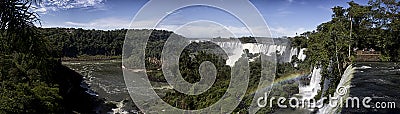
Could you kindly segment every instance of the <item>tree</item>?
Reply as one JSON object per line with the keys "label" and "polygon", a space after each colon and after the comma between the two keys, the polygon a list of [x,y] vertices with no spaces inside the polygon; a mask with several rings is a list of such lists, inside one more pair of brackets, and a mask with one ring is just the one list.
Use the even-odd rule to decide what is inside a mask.
{"label": "tree", "polygon": [[[306,49],[307,61],[314,66],[322,67],[324,69],[322,75],[331,79],[332,83],[331,88],[334,88],[339,81],[343,72],[348,65],[352,63],[352,57],[354,53],[352,48],[356,49],[371,48],[382,52],[382,56],[385,58],[389,58],[390,61],[398,61],[400,56],[399,35],[399,10],[400,2],[396,2],[395,0],[378,0],[372,1],[372,0],[366,5],[361,5],[354,2],[355,1],[348,2],[350,8],[345,8],[338,6],[332,8],[333,14],[331,20],[325,23],[320,24],[314,32],[308,32],[303,34],[307,34],[308,39],[305,41],[294,39],[294,45],[299,45],[307,42]],[[297,36],[301,38],[305,36]],[[329,67],[332,70],[328,70]]]}
{"label": "tree", "polygon": [[53,80],[53,73],[52,69],[57,61],[56,59],[52,58],[51,51],[44,39],[40,38],[33,23],[38,21],[37,15],[29,10],[31,2],[30,1],[10,0],[4,1],[0,1],[0,40],[1,44],[0,49],[0,95],[0,113],[40,113],[59,112],[62,110],[61,103],[62,98],[59,94],[59,89]]}

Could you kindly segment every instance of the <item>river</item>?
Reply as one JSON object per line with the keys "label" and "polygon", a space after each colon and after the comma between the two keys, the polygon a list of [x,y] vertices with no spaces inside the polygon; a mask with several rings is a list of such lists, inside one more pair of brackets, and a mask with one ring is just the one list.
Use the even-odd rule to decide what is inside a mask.
{"label": "river", "polygon": [[[378,108],[374,106],[370,108],[364,108],[361,103],[359,108],[350,108],[352,107],[342,109],[342,113],[346,114],[363,113],[371,113],[375,114],[380,113],[400,113],[400,63],[388,62],[362,62],[354,64],[355,70],[354,76],[351,81],[350,92],[350,97],[357,97],[360,99],[367,97],[371,97],[372,99],[369,105],[375,105],[376,102],[385,102],[387,109]],[[388,108],[388,102],[393,102],[396,104],[396,108]],[[377,105],[381,107],[381,105]]]}
{"label": "river", "polygon": [[[341,113],[395,113],[400,112],[399,108],[400,104],[400,83],[400,63],[370,62],[365,63],[358,63],[354,64],[355,69],[354,76],[351,80],[350,93],[350,97],[373,97],[372,103],[379,102],[395,102],[396,108],[392,109],[360,108],[343,108]],[[116,109],[115,107],[111,113],[134,113],[138,111],[131,99],[126,88],[121,68],[121,60],[108,60],[106,61],[90,61],[68,62],[63,62],[63,64],[79,73],[85,77],[85,81],[90,87],[100,98],[104,98],[107,102],[111,102],[118,105]],[[289,110],[282,109],[275,113],[287,113],[291,112],[304,113],[308,113],[310,112],[302,109],[296,110]],[[162,87],[169,84],[164,83],[154,82],[151,84]]]}
{"label": "river", "polygon": [[63,62],[63,66],[64,65],[70,68],[84,76],[85,81],[90,87],[99,97],[104,99],[108,102],[112,103],[117,104],[117,108],[113,109],[113,113],[129,113],[137,112],[138,109],[135,107],[127,91],[122,72],[121,65],[121,60],[108,60],[106,61],[85,61],[67,62]]}

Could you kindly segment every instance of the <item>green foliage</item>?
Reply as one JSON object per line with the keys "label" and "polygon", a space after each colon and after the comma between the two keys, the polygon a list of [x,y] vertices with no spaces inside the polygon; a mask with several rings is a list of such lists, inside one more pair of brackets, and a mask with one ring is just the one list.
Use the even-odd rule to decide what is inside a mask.
{"label": "green foliage", "polygon": [[[300,48],[304,48],[308,46],[307,43],[307,33],[304,33],[305,34],[303,34],[300,36],[296,36],[292,38],[289,38],[290,42],[291,42],[291,46],[294,47]],[[311,33],[309,32],[308,32],[309,35]]]}
{"label": "green foliage", "polygon": [[0,113],[59,113],[63,111],[62,102],[63,99],[60,94],[58,86],[55,80],[55,75],[54,67],[60,64],[57,58],[54,58],[56,55],[46,40],[41,37],[33,23],[34,22],[38,21],[37,15],[29,10],[31,2],[29,1],[15,0],[10,0],[6,1],[0,1],[0,27],[1,31],[0,36],[0,93]]}
{"label": "green foliage", "polygon": [[205,61],[209,61],[209,62],[213,63],[216,68],[217,72],[215,83],[205,92],[199,95],[186,95],[176,91],[167,93],[163,100],[174,106],[176,106],[182,109],[199,109],[204,108],[210,106],[219,100],[223,96],[227,89],[229,85],[231,68],[225,64],[226,59],[223,58],[223,56],[219,56],[211,53],[207,53],[203,51],[199,50],[194,50],[187,47],[182,53],[180,57],[179,64],[180,73],[185,80],[191,83],[199,82],[201,77],[199,71],[200,64]]}
{"label": "green foliage", "polygon": [[2,88],[0,88],[0,92],[2,93],[0,96],[1,97],[0,102],[0,113],[36,113],[43,112],[41,113],[48,112],[58,112],[63,108],[61,108],[58,103],[63,99],[58,95],[58,88],[53,88],[42,82],[40,82],[30,85],[27,83],[12,83],[3,81],[1,84]]}
{"label": "green foliage", "polygon": [[[399,34],[399,22],[400,2],[393,0],[370,0],[367,5],[361,5],[354,2],[355,1],[348,2],[350,7],[345,8],[338,6],[332,8],[333,14],[331,20],[325,23],[320,24],[317,28],[316,31],[303,33],[302,35],[291,38],[292,46],[304,48],[307,48],[306,53],[307,57],[305,61],[314,66],[323,67],[322,74],[324,78],[329,78],[332,82],[329,88],[335,88],[339,81],[343,72],[348,65],[352,64],[352,60],[354,60],[355,53],[352,49],[358,49],[371,48],[382,52],[381,61],[399,61],[400,49]],[[333,70],[328,70],[329,68]]]}
{"label": "green foliage", "polygon": [[55,112],[59,112],[62,108],[60,103],[62,99],[59,92],[57,85],[54,80],[55,79],[54,74],[53,67],[58,63],[52,58],[48,58],[45,56],[40,56],[29,53],[24,53],[14,52],[9,55],[0,55],[0,62],[3,66],[0,66],[0,76],[1,92],[0,99],[1,108],[0,112],[13,113],[22,113]]}
{"label": "green foliage", "polygon": [[[128,30],[127,29],[115,30],[87,30],[79,28],[78,29],[72,28],[41,28],[40,31],[42,36],[43,36],[51,42],[51,44],[56,46],[55,48],[60,52],[62,57],[76,57],[85,55],[90,56],[100,55],[111,56],[122,56],[122,47],[124,42],[125,36]],[[163,49],[163,45],[168,38],[173,32],[162,30],[130,30],[134,36],[129,36],[140,38],[147,37],[149,38],[146,50],[147,57],[155,57],[159,58],[160,54],[154,52],[159,52]]]}
{"label": "green foliage", "polygon": [[[59,64],[59,57],[76,57],[101,55],[108,56],[122,56],[122,48],[127,30],[89,30],[66,28],[37,29],[32,23],[38,21],[36,13],[28,11],[31,1],[9,0],[0,2],[0,65],[0,113],[55,113],[64,111],[61,92],[55,80],[60,79],[52,69]],[[351,63],[354,57],[353,48],[371,48],[382,52],[382,61],[400,61],[400,28],[399,11],[400,2],[393,0],[372,0],[366,5],[360,5],[354,2],[349,2],[349,8],[344,8],[339,6],[332,8],[333,12],[332,18],[329,22],[323,23],[317,27],[316,31],[304,33],[291,39],[293,47],[306,48],[307,59],[303,62],[296,60],[301,69],[308,68],[307,64],[314,66],[319,66],[325,69],[332,68],[332,70],[323,70],[323,76],[329,78],[333,83],[328,93],[332,92],[345,68]],[[175,91],[167,93],[163,99],[170,104],[183,109],[199,109],[209,106],[219,100],[226,91],[229,81],[231,68],[225,65],[226,57],[220,56],[221,52],[212,50],[215,46],[204,43],[194,43],[185,50],[180,59],[180,70],[185,80],[196,83],[200,79],[198,66],[204,61],[212,61],[218,70],[216,83],[207,92],[197,96],[185,95]],[[161,50],[168,37],[174,33],[167,31],[151,30],[135,30],[134,37],[146,37],[150,31],[149,41],[146,45],[146,68],[155,71],[149,72],[151,80],[164,81],[162,72],[157,71],[160,67]],[[250,82],[243,101],[235,111],[240,112],[246,112],[246,108],[250,106],[253,96],[252,92],[256,90],[259,82],[261,71],[261,65],[258,59],[250,63]],[[291,63],[278,64],[277,73],[278,77],[297,70]],[[289,85],[275,88],[280,91],[272,95],[287,97],[296,92],[293,85]],[[242,43],[254,43],[256,38],[250,37],[238,38]],[[264,108],[259,112],[272,112],[276,107]],[[240,69],[234,73],[243,73],[247,72]],[[322,92],[318,93],[317,97],[321,96]]]}
{"label": "green foliage", "polygon": [[256,39],[254,37],[248,36],[250,37],[245,37],[237,38],[243,43],[257,43]]}
{"label": "green foliage", "polygon": [[292,63],[278,63],[277,66],[276,71],[276,75],[275,79],[279,78],[279,77],[284,75],[285,74],[294,73],[294,71],[298,70],[296,69],[295,69]]}
{"label": "green foliage", "polygon": [[46,39],[50,40],[51,44],[56,46],[55,48],[60,52],[62,56],[69,57],[76,57],[82,55],[102,55],[113,56],[122,54],[122,45],[125,38],[126,30],[125,29],[121,30],[110,30],[106,31],[100,30],[89,30],[69,28],[44,28],[40,29],[41,35],[45,37]]}
{"label": "green foliage", "polygon": [[384,62],[390,61],[390,57],[383,55],[381,55],[380,58],[381,61],[386,61]]}

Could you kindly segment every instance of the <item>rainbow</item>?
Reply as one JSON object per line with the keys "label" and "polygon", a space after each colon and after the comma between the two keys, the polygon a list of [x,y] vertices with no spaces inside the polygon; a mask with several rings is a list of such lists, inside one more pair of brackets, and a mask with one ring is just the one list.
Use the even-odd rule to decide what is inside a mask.
{"label": "rainbow", "polygon": [[[284,76],[274,80],[273,84],[271,85],[262,85],[260,89],[260,87],[256,90],[265,89],[272,88],[274,86],[280,85],[284,82],[286,81],[293,80],[297,79],[306,75],[307,74],[297,73],[291,73],[293,74],[284,75]],[[250,91],[250,95],[255,93],[257,91],[252,91],[251,93]]]}
{"label": "rainbow", "polygon": [[283,82],[296,79],[301,77],[305,75],[304,74],[298,73],[294,73],[292,74],[286,75],[282,77],[275,80],[274,81],[273,85],[282,83]]}

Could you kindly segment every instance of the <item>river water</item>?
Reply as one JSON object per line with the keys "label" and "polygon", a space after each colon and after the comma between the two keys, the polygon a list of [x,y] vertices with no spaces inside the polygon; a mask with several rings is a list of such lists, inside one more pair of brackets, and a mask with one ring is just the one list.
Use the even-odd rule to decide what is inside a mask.
{"label": "river water", "polygon": [[[384,62],[365,62],[363,63],[358,63],[354,64],[355,70],[354,76],[351,81],[350,93],[350,97],[357,97],[360,99],[367,97],[371,97],[372,99],[369,105],[374,105],[370,108],[364,108],[361,103],[359,108],[352,108],[350,107],[342,109],[342,113],[348,114],[361,113],[369,113],[373,114],[380,113],[400,113],[400,63]],[[385,102],[386,106],[386,109],[378,108],[384,105],[377,105],[378,107],[374,107],[377,102]],[[397,108],[388,108],[389,102],[394,102]]]}
{"label": "river water", "polygon": [[63,66],[64,65],[70,68],[84,76],[85,81],[96,94],[101,98],[105,99],[106,102],[111,102],[117,105],[118,108],[113,109],[113,113],[121,113],[136,112],[137,110],[132,101],[126,88],[121,67],[121,60],[109,60],[107,61],[87,61],[67,62],[63,62]]}
{"label": "river water", "polygon": [[[354,76],[351,80],[350,93],[350,97],[358,97],[361,99],[364,97],[373,97],[372,103],[379,102],[395,102],[396,108],[393,109],[361,108],[343,108],[341,113],[400,113],[400,99],[400,63],[369,62],[367,63],[357,63],[354,65],[355,69]],[[85,81],[90,87],[100,98],[104,98],[108,102],[116,103],[118,108],[113,109],[113,113],[134,113],[138,110],[135,106],[128,93],[124,81],[121,65],[121,60],[109,60],[107,61],[90,61],[68,62],[63,62],[63,64],[79,73],[85,77]],[[288,113],[292,112],[299,113],[308,113],[310,112],[302,109],[294,110],[286,110],[282,109],[275,113]],[[168,85],[164,83],[153,84],[156,85],[160,85],[160,87]]]}

